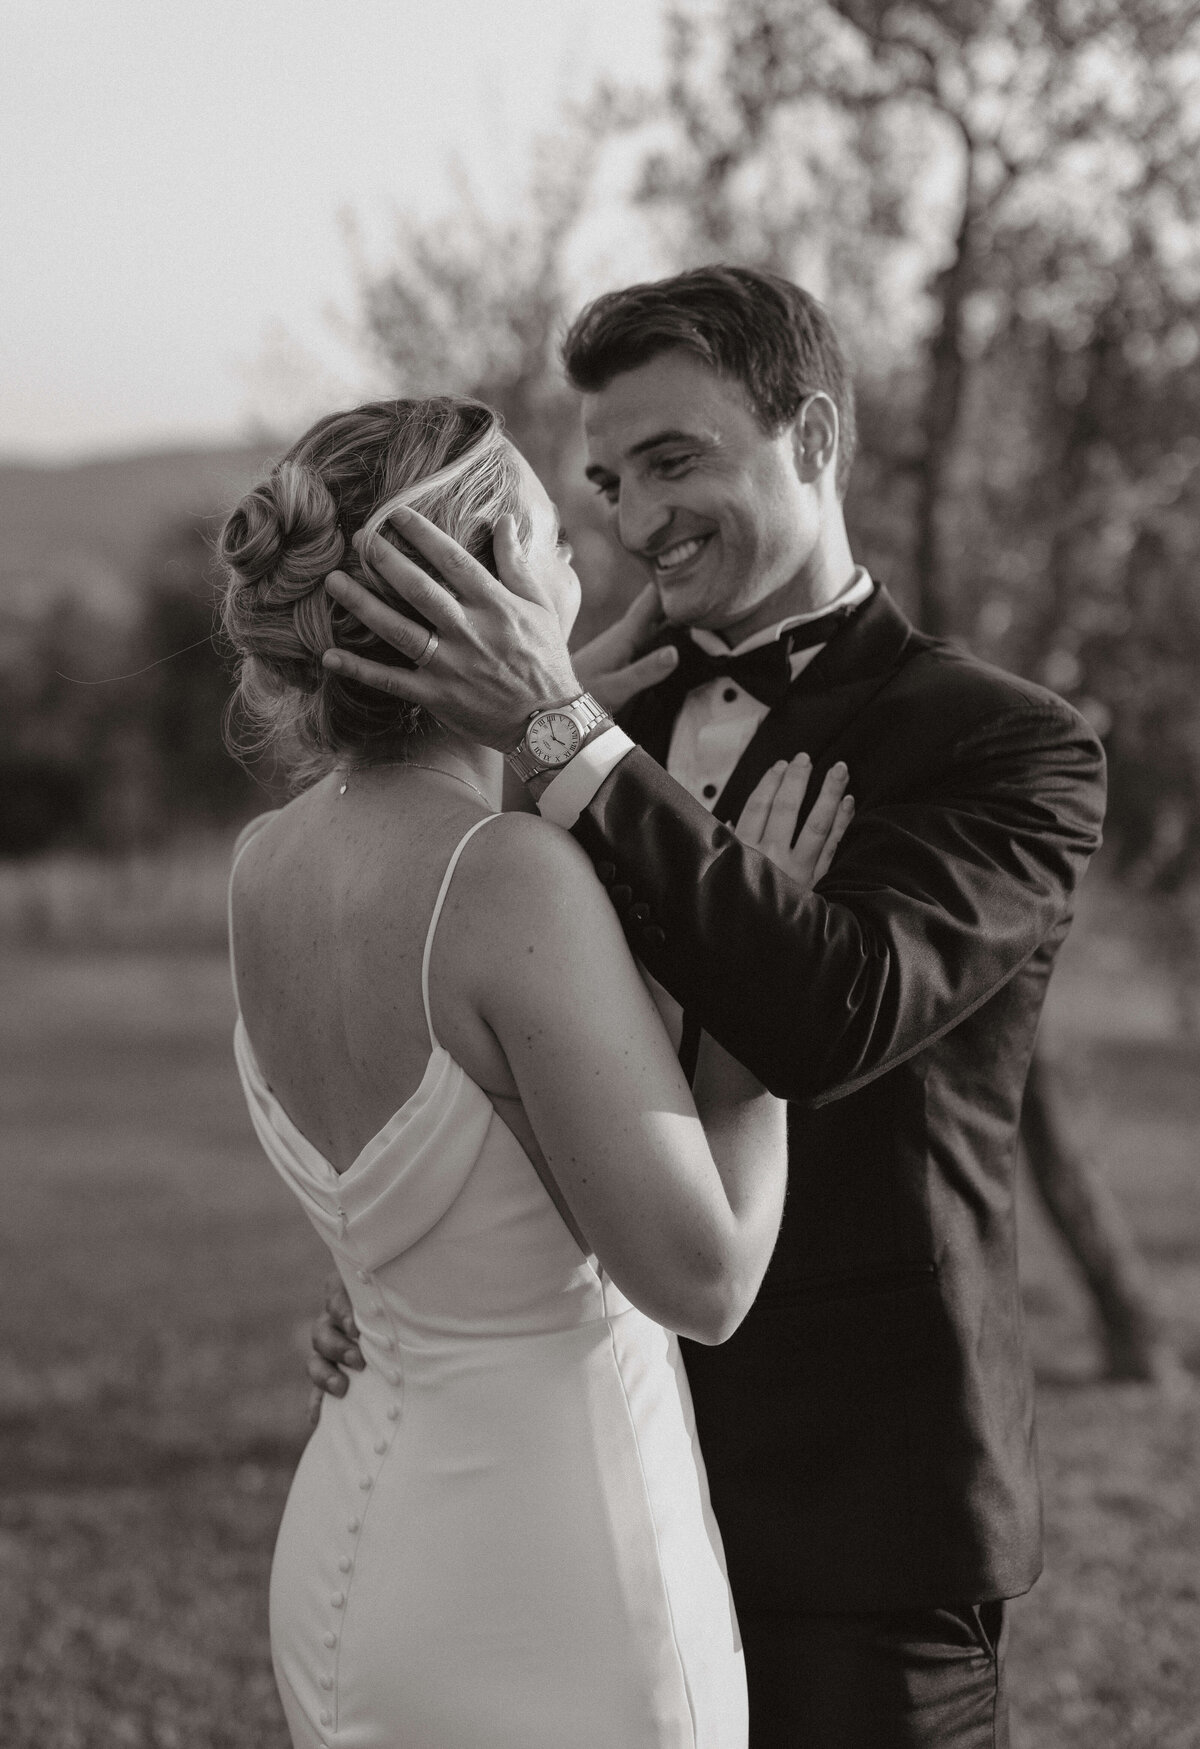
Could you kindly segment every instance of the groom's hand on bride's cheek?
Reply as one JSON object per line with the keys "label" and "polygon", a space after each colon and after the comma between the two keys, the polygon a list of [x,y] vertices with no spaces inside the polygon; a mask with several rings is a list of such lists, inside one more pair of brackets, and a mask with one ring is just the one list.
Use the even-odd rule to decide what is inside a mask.
{"label": "groom's hand on bride's cheek", "polygon": [[350,1382],[342,1367],[363,1371],[365,1363],[357,1343],[358,1331],[350,1301],[340,1277],[333,1275],[327,1282],[325,1308],[312,1327],[312,1350],[307,1359],[307,1372],[313,1387],[310,1396],[309,1410],[311,1423],[316,1426],[323,1395],[344,1396]]}

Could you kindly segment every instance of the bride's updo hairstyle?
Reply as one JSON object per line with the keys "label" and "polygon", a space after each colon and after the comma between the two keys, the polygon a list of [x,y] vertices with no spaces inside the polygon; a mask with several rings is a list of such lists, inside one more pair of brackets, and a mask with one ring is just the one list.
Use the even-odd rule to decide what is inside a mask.
{"label": "bride's updo hairstyle", "polygon": [[441,730],[431,713],[323,669],[321,654],[336,645],[395,667],[413,666],[345,610],[324,588],[325,577],[337,567],[384,600],[419,618],[361,559],[351,541],[360,528],[388,539],[427,572],[432,568],[386,522],[397,506],[410,506],[439,526],[493,573],[492,533],[499,516],[515,513],[523,542],[530,534],[516,458],[496,413],[479,401],[447,396],[424,399],[379,401],[327,416],[316,423],[239,503],[224,525],[218,548],[227,576],[222,609],[223,629],[239,658],[233,738],[242,754],[279,753],[299,787],[339,765],[396,759]]}

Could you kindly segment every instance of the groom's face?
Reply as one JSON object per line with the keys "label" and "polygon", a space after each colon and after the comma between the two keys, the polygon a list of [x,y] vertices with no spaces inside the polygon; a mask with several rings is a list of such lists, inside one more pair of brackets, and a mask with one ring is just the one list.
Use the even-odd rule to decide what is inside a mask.
{"label": "groom's face", "polygon": [[798,465],[796,427],[775,436],[765,434],[739,384],[720,377],[688,353],[672,349],[614,378],[606,388],[583,397],[588,476],[609,505],[621,545],[641,561],[658,590],[666,617],[673,623],[708,627],[734,642],[788,614],[809,607],[807,573],[820,532],[820,488]]}

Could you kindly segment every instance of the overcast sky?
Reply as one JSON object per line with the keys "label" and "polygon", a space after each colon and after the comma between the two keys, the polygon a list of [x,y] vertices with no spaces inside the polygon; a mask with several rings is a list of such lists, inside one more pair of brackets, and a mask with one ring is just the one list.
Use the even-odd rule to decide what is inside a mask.
{"label": "overcast sky", "polygon": [[262,361],[276,352],[281,329],[336,371],[345,367],[324,312],[352,307],[350,274],[337,214],[352,208],[371,237],[383,241],[395,207],[429,216],[449,207],[451,155],[457,154],[493,209],[518,198],[531,138],[551,128],[562,98],[585,93],[601,72],[625,82],[653,77],[661,48],[661,0],[358,0],[0,0],[0,456],[54,459],[240,435],[264,404]]}

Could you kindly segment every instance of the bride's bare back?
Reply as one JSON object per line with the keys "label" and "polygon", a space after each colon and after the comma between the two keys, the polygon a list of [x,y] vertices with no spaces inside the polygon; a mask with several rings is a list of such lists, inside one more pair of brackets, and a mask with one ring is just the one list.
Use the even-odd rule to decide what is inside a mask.
{"label": "bride's bare back", "polygon": [[[460,801],[450,780],[389,768],[328,777],[272,818],[244,849],[234,882],[233,939],[240,1003],[256,1055],[273,1089],[299,1129],[340,1172],[419,1087],[431,1052],[421,993],[421,961],[429,921],[449,856],[464,831],[484,812],[465,789]],[[471,1029],[452,992],[439,992],[455,1040]]]}

